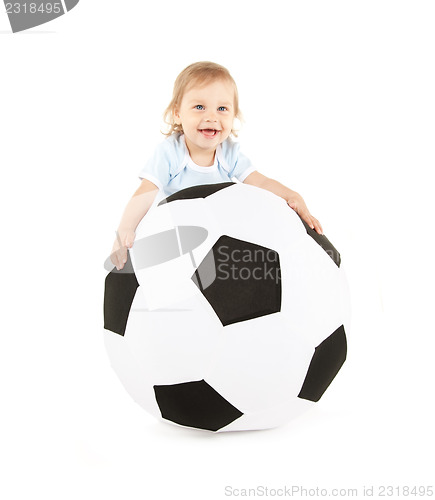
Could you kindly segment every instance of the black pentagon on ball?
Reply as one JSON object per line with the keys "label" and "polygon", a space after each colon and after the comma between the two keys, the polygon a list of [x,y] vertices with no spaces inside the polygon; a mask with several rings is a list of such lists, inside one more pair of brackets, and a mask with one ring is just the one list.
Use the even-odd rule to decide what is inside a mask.
{"label": "black pentagon on ball", "polygon": [[209,184],[203,185],[193,186],[179,191],[169,196],[160,202],[158,206],[175,201],[180,200],[188,199],[205,198],[223,189],[235,184],[234,182],[225,182],[223,183]]}
{"label": "black pentagon on ball", "polygon": [[205,430],[216,431],[224,427],[243,415],[243,413],[233,406],[204,380],[200,380],[169,385],[154,385],[155,397],[163,418],[184,426],[192,427]]}
{"label": "black pentagon on ball", "polygon": [[342,325],[323,341],[320,345],[316,347],[314,354],[310,363],[309,368],[298,397],[304,399],[316,402],[320,399],[342,366],[346,359],[347,351],[347,344],[344,326]]}
{"label": "black pentagon on ball", "polygon": [[[281,308],[281,273],[278,253],[271,249],[253,243],[223,235],[216,242],[201,263],[191,278],[211,305],[223,326],[279,312]],[[210,279],[211,273],[215,274],[214,279]]]}
{"label": "black pentagon on ball", "polygon": [[129,314],[133,300],[135,296],[139,284],[133,270],[130,257],[128,254],[127,262],[122,270],[113,269],[106,277],[105,282],[104,305],[104,328],[118,334],[124,336]]}

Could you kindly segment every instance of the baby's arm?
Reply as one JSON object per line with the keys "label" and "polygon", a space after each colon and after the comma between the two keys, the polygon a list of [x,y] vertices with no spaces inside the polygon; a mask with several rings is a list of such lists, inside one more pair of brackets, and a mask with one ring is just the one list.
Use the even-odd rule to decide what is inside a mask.
{"label": "baby's arm", "polygon": [[318,220],[311,215],[302,197],[296,192],[292,190],[275,180],[267,177],[261,174],[257,171],[254,171],[245,178],[244,183],[253,185],[270,191],[286,200],[287,204],[300,215],[301,218],[306,221],[311,228],[316,230],[319,234],[323,234],[323,230]]}
{"label": "baby's arm", "polygon": [[117,231],[117,237],[113,245],[111,256],[111,260],[118,270],[123,268],[127,260],[127,249],[132,247],[135,237],[135,231],[139,223],[146,214],[153,202],[158,191],[158,187],[147,179],[143,179],[141,184],[128,203],[125,209]]}

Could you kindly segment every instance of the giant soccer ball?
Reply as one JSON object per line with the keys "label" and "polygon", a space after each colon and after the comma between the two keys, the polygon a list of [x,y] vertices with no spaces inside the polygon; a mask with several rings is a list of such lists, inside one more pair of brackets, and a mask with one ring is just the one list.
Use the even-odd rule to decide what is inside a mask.
{"label": "giant soccer ball", "polygon": [[349,317],[349,297],[339,254],[326,237],[310,229],[282,199],[263,189],[239,183],[223,183],[192,187],[178,192],[153,206],[138,226],[135,241],[124,270],[112,269],[106,278],[104,306],[105,344],[112,365],[125,388],[142,407],[159,419],[182,426],[218,432],[269,428],[284,424],[310,407],[320,399],[344,363],[347,349],[346,334]]}

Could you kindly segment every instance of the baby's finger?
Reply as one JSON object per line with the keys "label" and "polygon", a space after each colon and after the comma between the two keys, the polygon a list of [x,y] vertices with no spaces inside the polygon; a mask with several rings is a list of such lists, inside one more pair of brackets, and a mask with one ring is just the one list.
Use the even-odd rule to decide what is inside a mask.
{"label": "baby's finger", "polygon": [[117,266],[117,259],[116,252],[115,252],[110,255],[110,261],[111,261],[113,265]]}
{"label": "baby's finger", "polygon": [[120,269],[122,269],[127,260],[127,249],[125,246],[121,248],[119,252],[119,257]]}
{"label": "baby's finger", "polygon": [[315,217],[311,216],[314,226],[315,229],[318,234],[323,234],[323,229],[320,223]]}
{"label": "baby's finger", "polygon": [[122,269],[123,265],[121,257],[120,259],[119,250],[116,254],[116,261],[115,266],[116,264],[116,269],[118,270]]}
{"label": "baby's finger", "polygon": [[305,211],[299,214],[302,218],[309,226],[312,229],[314,229],[314,225],[312,220],[312,216],[310,215],[308,211]]}
{"label": "baby's finger", "polygon": [[117,270],[119,270],[123,268],[124,264],[124,260],[122,256],[122,249],[119,249],[111,255],[111,260],[112,262],[115,266]]}
{"label": "baby's finger", "polygon": [[118,258],[116,252],[112,254],[111,253],[110,259],[112,263],[116,268],[118,271],[119,267],[119,263]]}

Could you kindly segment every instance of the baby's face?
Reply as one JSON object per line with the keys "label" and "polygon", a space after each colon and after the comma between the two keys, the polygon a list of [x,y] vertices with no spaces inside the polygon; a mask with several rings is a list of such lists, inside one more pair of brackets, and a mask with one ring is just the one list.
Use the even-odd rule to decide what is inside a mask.
{"label": "baby's face", "polygon": [[174,118],[176,123],[181,123],[185,134],[186,142],[192,146],[200,149],[209,151],[213,150],[229,136],[233,127],[234,117],[234,89],[230,82],[222,81],[215,81],[199,87],[195,86],[189,89],[184,95],[180,107],[174,111]]}

